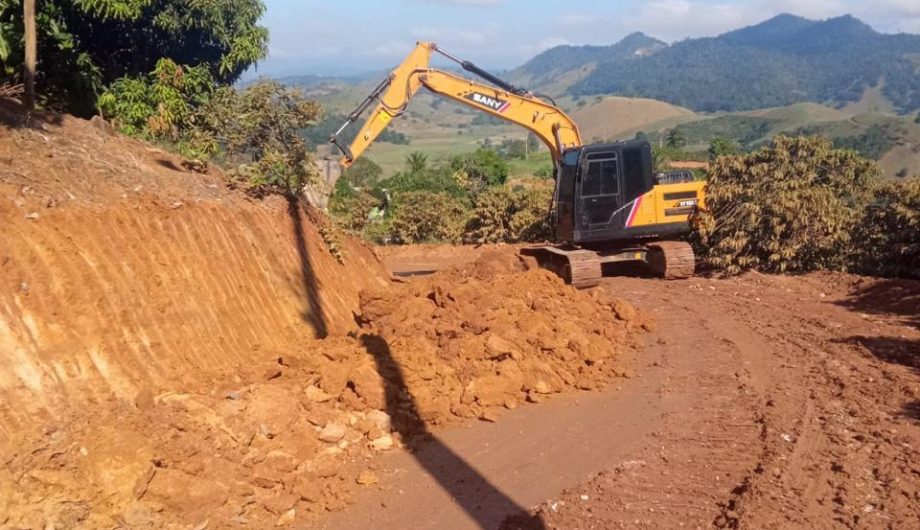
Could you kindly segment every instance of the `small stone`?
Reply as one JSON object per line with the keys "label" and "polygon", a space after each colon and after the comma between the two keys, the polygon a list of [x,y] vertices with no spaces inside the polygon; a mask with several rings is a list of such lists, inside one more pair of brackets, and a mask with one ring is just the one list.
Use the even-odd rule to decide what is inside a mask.
{"label": "small stone", "polygon": [[356,480],[357,483],[361,485],[373,485],[379,483],[379,479],[375,473],[369,470],[365,470],[360,473]]}
{"label": "small stone", "polygon": [[25,216],[26,219],[31,220],[37,220],[41,217],[40,216],[37,212],[31,212]]}
{"label": "small stone", "polygon": [[294,522],[296,518],[296,509],[292,508],[279,517],[276,521],[275,524],[276,527],[286,526]]}
{"label": "small stone", "polygon": [[621,300],[616,300],[611,303],[611,307],[619,320],[627,322],[631,322],[637,318],[638,312],[634,306],[628,302]]}
{"label": "small stone", "polygon": [[305,390],[306,397],[311,401],[318,403],[322,403],[330,400],[333,397],[318,387],[314,385],[309,385]]}
{"label": "small stone", "polygon": [[234,400],[240,400],[241,398],[241,393],[238,391],[230,391],[225,394],[225,399]]}
{"label": "small stone", "polygon": [[533,390],[538,394],[548,394],[552,393],[552,389],[549,384],[542,380],[538,380],[534,385]]}
{"label": "small stone", "polygon": [[346,427],[340,423],[336,422],[330,422],[319,432],[319,439],[328,443],[337,443],[344,438],[346,431]]}
{"label": "small stone", "polygon": [[382,431],[386,433],[392,432],[392,421],[390,415],[380,410],[375,409],[367,413],[367,419],[371,421]]}
{"label": "small stone", "polygon": [[485,409],[481,414],[479,418],[481,420],[490,422],[494,423],[498,421],[499,416],[495,410],[489,409]]}
{"label": "small stone", "polygon": [[370,445],[374,450],[379,451],[386,451],[392,449],[394,445],[394,441],[391,435],[386,434],[372,441]]}

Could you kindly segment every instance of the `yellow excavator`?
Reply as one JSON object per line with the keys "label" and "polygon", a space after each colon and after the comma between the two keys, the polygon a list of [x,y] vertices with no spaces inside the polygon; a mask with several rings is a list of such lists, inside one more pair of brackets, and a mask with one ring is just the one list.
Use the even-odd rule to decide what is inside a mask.
{"label": "yellow excavator", "polygon": [[[586,288],[599,284],[605,263],[644,262],[661,278],[686,278],[694,273],[695,261],[691,245],[677,239],[691,231],[690,215],[704,203],[704,184],[685,171],[654,173],[650,143],[638,140],[584,145],[575,122],[550,100],[510,84],[470,62],[462,60],[428,42],[419,42],[409,55],[347,118],[345,123],[330,139],[343,155],[340,164],[345,170],[365,151],[391,121],[405,112],[412,97],[423,87],[436,94],[524,127],[537,136],[550,150],[554,163],[555,188],[550,213],[554,244],[523,248],[522,253],[534,256],[542,266],[554,271],[575,287]],[[486,82],[474,81],[444,70],[430,68],[433,53],[442,55]],[[350,146],[341,145],[337,137],[372,105],[376,105]]]}

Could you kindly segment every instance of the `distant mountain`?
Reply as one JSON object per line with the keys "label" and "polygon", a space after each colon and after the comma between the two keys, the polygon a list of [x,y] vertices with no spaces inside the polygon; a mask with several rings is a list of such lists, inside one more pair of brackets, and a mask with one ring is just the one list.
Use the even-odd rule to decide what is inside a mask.
{"label": "distant mountain", "polygon": [[616,44],[605,46],[575,46],[565,45],[552,48],[538,55],[522,66],[510,72],[508,76],[513,83],[540,88],[546,91],[557,91],[553,85],[560,83],[569,86],[589,76],[597,64],[610,61],[623,62],[637,59],[651,55],[667,47],[666,43],[648,36],[638,31],[626,37]]}
{"label": "distant mountain", "polygon": [[879,33],[850,15],[820,21],[811,20],[791,15],[780,15],[762,23],[710,38],[690,39],[668,46],[643,34],[635,34],[612,46],[557,47],[546,51],[515,71],[533,87],[578,95],[607,94],[653,98],[700,111],[734,111],[786,105],[798,102],[809,101],[839,106],[859,100],[867,89],[883,84],[882,92],[899,112],[905,113],[920,109],[920,35]]}

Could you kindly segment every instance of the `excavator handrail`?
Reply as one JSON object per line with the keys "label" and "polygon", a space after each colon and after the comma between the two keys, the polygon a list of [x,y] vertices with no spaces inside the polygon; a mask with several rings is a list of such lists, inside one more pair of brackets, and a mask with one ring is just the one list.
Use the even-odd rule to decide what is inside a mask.
{"label": "excavator handrail", "polygon": [[[485,71],[469,61],[464,61],[440,49],[433,43],[419,42],[406,59],[360,103],[330,140],[344,155],[340,162],[343,168],[347,168],[362,154],[393,119],[404,113],[411,99],[422,86],[434,93],[524,127],[531,131],[547,145],[556,161],[560,161],[563,151],[581,146],[582,142],[577,125],[562,109]],[[463,68],[489,81],[492,85],[481,83],[446,71],[430,68],[431,52],[436,52],[460,64]],[[362,127],[361,131],[349,146],[342,146],[337,137],[376,101],[377,105]]]}

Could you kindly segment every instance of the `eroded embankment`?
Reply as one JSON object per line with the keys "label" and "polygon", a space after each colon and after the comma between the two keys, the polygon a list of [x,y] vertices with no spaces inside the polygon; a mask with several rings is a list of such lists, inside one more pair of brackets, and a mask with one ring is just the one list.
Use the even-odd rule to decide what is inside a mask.
{"label": "eroded embankment", "polygon": [[200,380],[203,374],[216,374],[282,352],[306,339],[353,329],[359,290],[385,284],[389,277],[371,251],[362,245],[348,241],[344,264],[330,255],[309,212],[278,197],[258,202],[226,188],[220,174],[199,175],[183,169],[182,161],[148,145],[116,135],[102,124],[58,116],[35,117],[28,128],[10,109],[0,108],[0,123],[8,121],[21,127],[0,126],[0,446],[14,438],[66,418],[71,412],[113,399],[130,402]]}

